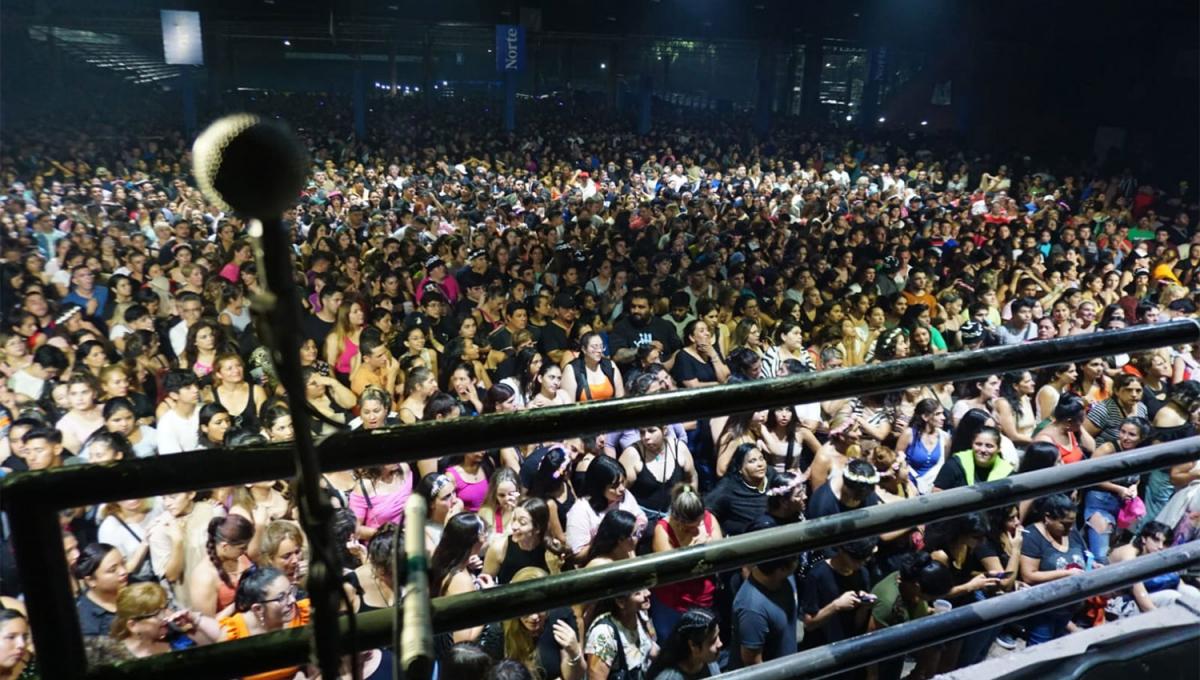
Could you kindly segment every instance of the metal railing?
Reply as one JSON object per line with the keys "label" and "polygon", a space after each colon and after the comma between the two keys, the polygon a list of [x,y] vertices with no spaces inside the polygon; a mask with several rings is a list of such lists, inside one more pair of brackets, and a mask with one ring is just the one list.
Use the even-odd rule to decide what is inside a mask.
{"label": "metal railing", "polygon": [[1190,543],[1153,553],[1125,562],[988,599],[946,612],[840,641],[716,676],[722,680],[796,680],[821,677],[836,672],[848,671],[899,656],[910,651],[949,641],[1078,602],[1091,596],[1107,593],[1167,572],[1178,571],[1200,563],[1200,543]]}
{"label": "metal railing", "polygon": [[[772,407],[893,391],[915,384],[961,380],[997,373],[1200,341],[1200,322],[1176,322],[963,353],[943,354],[793,377],[451,421],[425,422],[393,429],[339,433],[319,442],[320,468],[326,472],[555,439],[566,435],[688,420]],[[296,629],[119,664],[87,669],[79,626],[69,588],[66,560],[58,540],[57,510],[123,499],[290,477],[294,470],[288,446],[277,445],[233,450],[216,450],[12,475],[0,482],[0,502],[8,513],[34,635],[39,648],[55,650],[39,660],[46,678],[146,678],[186,667],[191,674],[240,675],[299,663],[308,655],[310,632]],[[706,546],[653,555],[595,569],[433,601],[434,630],[447,631],[495,620],[495,612],[505,611],[506,617],[715,573],[790,552],[832,545],[856,538],[1188,461],[1200,457],[1200,442],[1188,440],[924,497],[882,508],[848,513],[758,535],[744,535]],[[390,611],[357,616],[356,649],[389,644],[394,630]]]}

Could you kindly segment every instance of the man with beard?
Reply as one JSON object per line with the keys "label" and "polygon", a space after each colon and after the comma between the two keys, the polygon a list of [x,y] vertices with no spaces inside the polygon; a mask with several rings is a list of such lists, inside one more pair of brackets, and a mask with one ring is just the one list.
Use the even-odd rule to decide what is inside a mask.
{"label": "man with beard", "polygon": [[627,365],[636,358],[638,347],[647,344],[653,344],[658,348],[663,362],[669,366],[674,354],[681,346],[680,338],[673,325],[669,322],[653,315],[651,305],[651,297],[645,289],[635,289],[628,294],[626,313],[614,326],[609,337],[614,361],[621,365]]}

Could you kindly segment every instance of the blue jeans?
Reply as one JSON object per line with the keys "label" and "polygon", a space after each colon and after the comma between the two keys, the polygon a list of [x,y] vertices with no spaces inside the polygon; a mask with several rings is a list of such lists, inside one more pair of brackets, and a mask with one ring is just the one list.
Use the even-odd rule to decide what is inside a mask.
{"label": "blue jeans", "polygon": [[[1121,498],[1110,492],[1092,489],[1086,492],[1083,505],[1083,520],[1088,548],[1098,562],[1106,564],[1109,551],[1110,540],[1115,529],[1117,516],[1122,504]],[[1092,525],[1092,516],[1099,514],[1108,524],[1108,530],[1104,532],[1097,531]]]}
{"label": "blue jeans", "polygon": [[[1000,634],[1003,626],[997,626],[973,633],[963,638],[957,666],[960,668],[978,663],[986,659],[992,644]],[[974,598],[975,602],[986,600],[987,596],[981,591],[974,591]]]}
{"label": "blue jeans", "polygon": [[1069,607],[1036,615],[1027,620],[1027,645],[1032,646],[1049,642],[1066,634],[1067,626],[1071,619],[1073,609]]}
{"label": "blue jeans", "polygon": [[681,612],[665,604],[656,597],[652,595],[651,602],[651,619],[658,637],[658,640],[663,641],[667,639],[682,616]]}

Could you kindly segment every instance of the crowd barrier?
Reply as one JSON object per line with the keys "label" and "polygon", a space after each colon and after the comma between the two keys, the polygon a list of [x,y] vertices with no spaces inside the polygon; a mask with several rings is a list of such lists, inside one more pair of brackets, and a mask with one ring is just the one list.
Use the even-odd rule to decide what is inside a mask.
{"label": "crowd barrier", "polygon": [[[918,357],[885,363],[776,379],[448,421],[428,422],[384,430],[338,433],[318,442],[319,468],[326,472],[556,439],[585,432],[599,432],[898,390],[911,385],[962,380],[993,374],[1200,341],[1200,322],[1188,320],[983,350]],[[66,560],[60,545],[57,512],[61,509],[130,498],[291,477],[294,471],[292,451],[285,444],[232,450],[215,450],[11,475],[0,482],[0,503],[8,515],[35,642],[45,652],[38,657],[44,678],[150,678],[177,671],[200,677],[230,677],[301,663],[314,643],[311,631],[296,629],[124,663],[88,668],[68,582]],[[835,545],[853,539],[1200,459],[1200,439],[1194,438],[860,511],[856,511],[772,531],[733,537],[713,544],[642,557],[593,569],[432,601],[433,630],[447,631],[514,616],[720,572],[792,552]],[[391,644],[396,637],[392,611],[358,615],[353,639],[345,616],[340,623],[342,652]]]}

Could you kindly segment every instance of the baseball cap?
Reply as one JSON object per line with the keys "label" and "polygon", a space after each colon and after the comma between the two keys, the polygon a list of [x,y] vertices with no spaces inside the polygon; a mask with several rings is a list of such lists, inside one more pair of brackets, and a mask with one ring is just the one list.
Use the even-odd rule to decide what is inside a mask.
{"label": "baseball cap", "polygon": [[971,344],[983,340],[984,330],[981,324],[975,321],[971,321],[962,325],[960,329],[961,339],[964,344]]}
{"label": "baseball cap", "polygon": [[578,302],[573,294],[564,291],[557,294],[554,299],[554,305],[556,308],[567,309],[578,309]]}
{"label": "baseball cap", "polygon": [[439,257],[435,256],[431,256],[426,260],[425,265],[426,269],[433,269],[439,266],[444,266],[444,261]]}
{"label": "baseball cap", "polygon": [[468,259],[473,260],[479,258],[486,258],[487,254],[486,250],[482,249],[475,249],[470,252]]}

